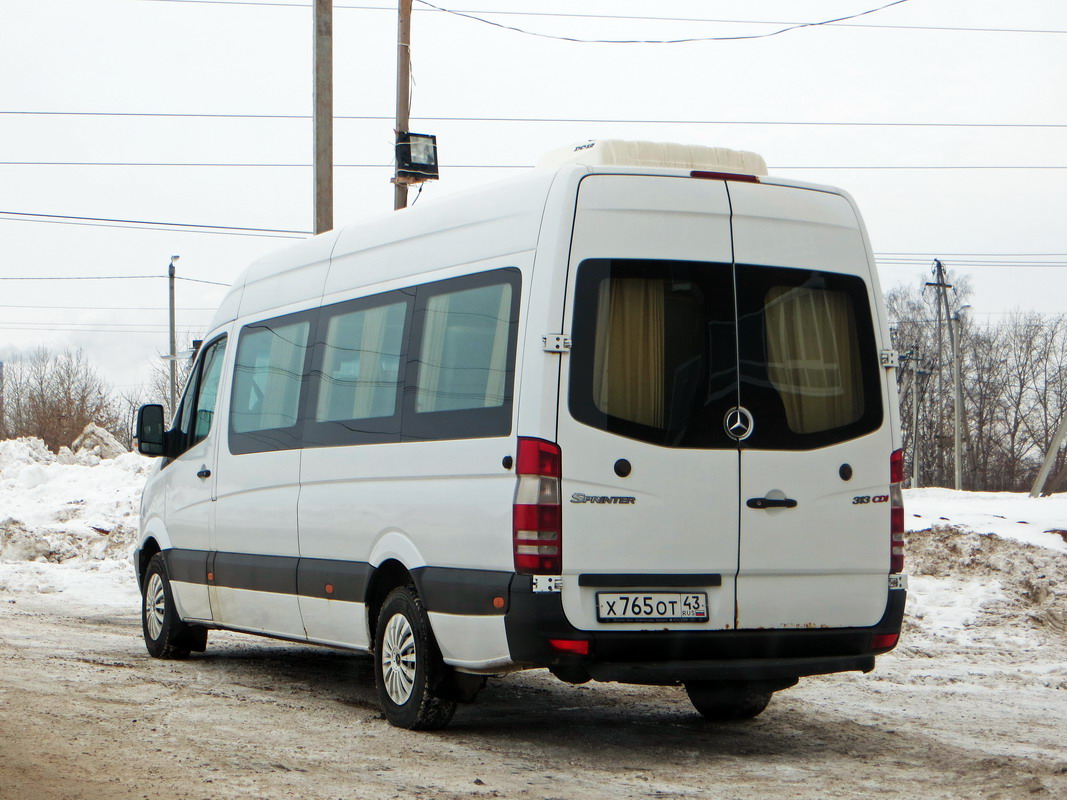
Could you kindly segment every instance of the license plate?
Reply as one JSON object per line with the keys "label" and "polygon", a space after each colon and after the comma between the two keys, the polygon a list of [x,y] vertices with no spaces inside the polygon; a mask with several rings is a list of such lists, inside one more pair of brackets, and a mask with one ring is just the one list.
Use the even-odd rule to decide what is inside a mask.
{"label": "license plate", "polygon": [[670,593],[664,592],[630,593],[600,592],[596,594],[598,622],[708,622],[707,596],[705,592]]}

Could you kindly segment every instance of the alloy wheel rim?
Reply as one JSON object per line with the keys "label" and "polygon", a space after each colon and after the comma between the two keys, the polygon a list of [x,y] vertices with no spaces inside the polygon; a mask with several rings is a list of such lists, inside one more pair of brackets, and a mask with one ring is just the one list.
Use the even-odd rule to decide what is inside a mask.
{"label": "alloy wheel rim", "polygon": [[387,694],[395,705],[403,705],[410,699],[414,688],[417,659],[415,637],[409,621],[403,614],[398,613],[391,617],[386,625],[382,647],[382,675]]}
{"label": "alloy wheel rim", "polygon": [[149,579],[145,596],[145,618],[149,635],[152,640],[158,639],[162,631],[165,617],[166,599],[162,578],[159,574],[154,572]]}

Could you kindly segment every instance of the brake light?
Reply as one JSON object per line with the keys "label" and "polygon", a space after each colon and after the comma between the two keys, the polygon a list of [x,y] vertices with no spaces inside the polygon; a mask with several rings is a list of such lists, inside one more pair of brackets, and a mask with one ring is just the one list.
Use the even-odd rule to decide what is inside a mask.
{"label": "brake light", "polygon": [[513,507],[513,543],[515,571],[520,574],[561,574],[561,506],[560,501],[561,449],[554,443],[538,439],[519,437],[516,461],[518,480]]}
{"label": "brake light", "polygon": [[872,636],[871,648],[874,650],[884,650],[891,649],[896,646],[899,640],[899,633],[892,633],[888,634],[876,634]]}
{"label": "brake light", "polygon": [[904,454],[902,448],[891,453],[890,465],[891,560],[890,567],[890,573],[902,573],[904,568],[904,534],[905,530],[902,486],[904,471]]}
{"label": "brake light", "polygon": [[572,653],[580,655],[589,655],[589,640],[581,640],[550,639],[548,641],[551,648],[557,651],[565,653]]}
{"label": "brake light", "polygon": [[721,172],[694,170],[689,174],[694,178],[716,180],[733,181],[755,183],[760,183],[759,177],[755,175],[741,173]]}

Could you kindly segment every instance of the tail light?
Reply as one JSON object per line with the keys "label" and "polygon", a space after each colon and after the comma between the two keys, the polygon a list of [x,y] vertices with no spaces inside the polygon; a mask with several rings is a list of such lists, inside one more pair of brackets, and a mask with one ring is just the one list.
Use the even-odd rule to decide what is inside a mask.
{"label": "tail light", "polygon": [[904,534],[905,530],[902,488],[904,469],[904,454],[902,449],[898,449],[891,454],[890,463],[890,472],[891,552],[890,573],[903,573],[904,565]]}
{"label": "tail light", "polygon": [[517,468],[518,481],[513,508],[513,543],[515,571],[520,574],[561,574],[561,510],[560,499],[561,451],[558,445],[544,440],[520,437],[518,441]]}

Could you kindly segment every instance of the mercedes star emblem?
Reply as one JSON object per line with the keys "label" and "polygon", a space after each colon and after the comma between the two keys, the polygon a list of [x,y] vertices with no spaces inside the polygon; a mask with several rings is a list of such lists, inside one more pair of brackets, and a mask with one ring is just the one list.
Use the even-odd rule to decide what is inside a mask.
{"label": "mercedes star emblem", "polygon": [[724,424],[726,431],[730,437],[738,441],[744,440],[750,436],[754,429],[754,425],[752,417],[749,411],[742,407],[735,407],[726,413]]}

